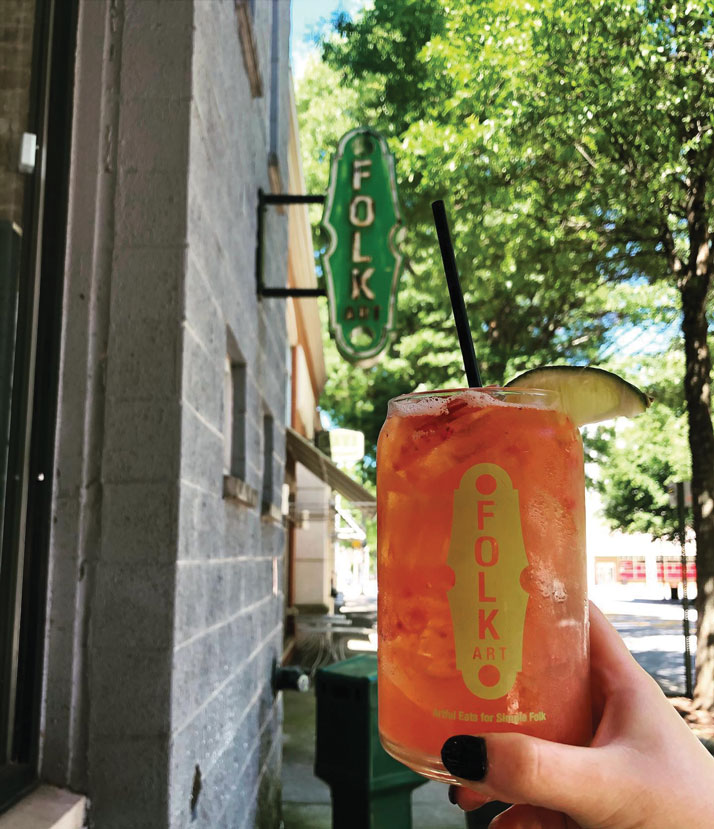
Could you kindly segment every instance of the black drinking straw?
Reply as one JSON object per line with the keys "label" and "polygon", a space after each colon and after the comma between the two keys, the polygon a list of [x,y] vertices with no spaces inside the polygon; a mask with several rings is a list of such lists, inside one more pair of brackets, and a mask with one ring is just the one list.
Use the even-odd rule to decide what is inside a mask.
{"label": "black drinking straw", "polygon": [[437,200],[431,204],[438,238],[457,331],[468,384],[472,388],[482,386],[480,371],[476,357],[463,297],[444,204],[443,200]]}

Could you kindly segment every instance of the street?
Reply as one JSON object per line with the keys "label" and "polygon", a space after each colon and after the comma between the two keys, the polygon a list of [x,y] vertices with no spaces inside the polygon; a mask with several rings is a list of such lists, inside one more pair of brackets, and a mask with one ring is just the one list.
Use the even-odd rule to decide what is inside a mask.
{"label": "street", "polygon": [[[641,666],[653,677],[668,696],[679,696],[685,694],[684,639],[682,623],[683,613],[681,602],[657,601],[642,599],[625,600],[609,597],[605,594],[596,594],[593,599],[619,632],[628,648]],[[689,609],[690,637],[690,648],[692,664],[692,675],[694,678],[694,654],[696,647],[696,612],[691,605]]]}
{"label": "street", "polygon": [[[684,663],[683,609],[681,601],[659,600],[644,598],[627,598],[623,591],[610,587],[595,587],[590,590],[591,598],[610,620],[639,664],[654,677],[668,696],[684,696],[686,689]],[[376,615],[376,597],[362,597],[347,601],[341,610],[348,615],[359,613],[373,620]],[[690,600],[688,613],[690,630],[690,650],[692,666],[692,677],[694,677],[694,655],[696,648],[696,626],[697,614]],[[376,650],[376,641],[349,643],[357,651]]]}

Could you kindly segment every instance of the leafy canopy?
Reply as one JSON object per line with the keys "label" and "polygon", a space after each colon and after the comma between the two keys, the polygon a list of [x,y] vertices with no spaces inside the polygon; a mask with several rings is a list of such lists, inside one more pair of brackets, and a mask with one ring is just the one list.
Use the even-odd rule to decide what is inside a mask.
{"label": "leafy canopy", "polygon": [[[663,162],[652,170],[649,133],[658,134],[661,112],[650,112],[648,88],[660,70],[661,51],[651,63],[648,36],[635,3],[544,3],[537,12],[526,3],[404,0],[377,2],[354,21],[342,16],[323,44],[324,61],[311,64],[297,91],[308,190],[318,192],[326,189],[331,152],[344,132],[363,122],[385,133],[395,154],[407,235],[407,262],[399,298],[399,328],[396,343],[380,364],[367,371],[349,366],[328,350],[329,381],[322,401],[333,422],[366,431],[369,467],[388,398],[401,391],[464,384],[463,372],[429,208],[431,199],[446,197],[473,335],[486,382],[498,383],[522,369],[547,362],[595,362],[614,350],[621,330],[645,323],[666,327],[677,315],[675,294],[669,286],[653,286],[668,273],[657,239],[659,189],[670,187],[672,173]],[[621,147],[641,148],[638,159],[622,159]]]}

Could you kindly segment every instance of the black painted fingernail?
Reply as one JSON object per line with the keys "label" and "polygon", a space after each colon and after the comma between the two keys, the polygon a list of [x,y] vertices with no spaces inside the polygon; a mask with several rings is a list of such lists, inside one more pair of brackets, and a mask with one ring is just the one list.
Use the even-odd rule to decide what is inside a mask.
{"label": "black painted fingernail", "polygon": [[457,805],[457,787],[454,785],[449,785],[448,792],[448,798],[451,804]]}
{"label": "black painted fingernail", "polygon": [[458,735],[448,739],[443,745],[441,755],[443,763],[447,770],[456,777],[474,781],[481,781],[486,775],[488,768],[486,745],[484,738],[467,735]]}

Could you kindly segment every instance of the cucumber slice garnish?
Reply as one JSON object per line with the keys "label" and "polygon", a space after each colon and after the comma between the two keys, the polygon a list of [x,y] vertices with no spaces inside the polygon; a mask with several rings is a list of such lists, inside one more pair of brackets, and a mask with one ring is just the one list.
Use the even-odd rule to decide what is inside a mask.
{"label": "cucumber slice garnish", "polygon": [[652,398],[630,383],[614,373],[595,367],[561,366],[545,366],[526,371],[505,385],[509,388],[529,388],[553,390],[560,395],[560,409],[566,413],[576,426],[591,424],[621,416],[633,417],[645,411],[652,402]]}

